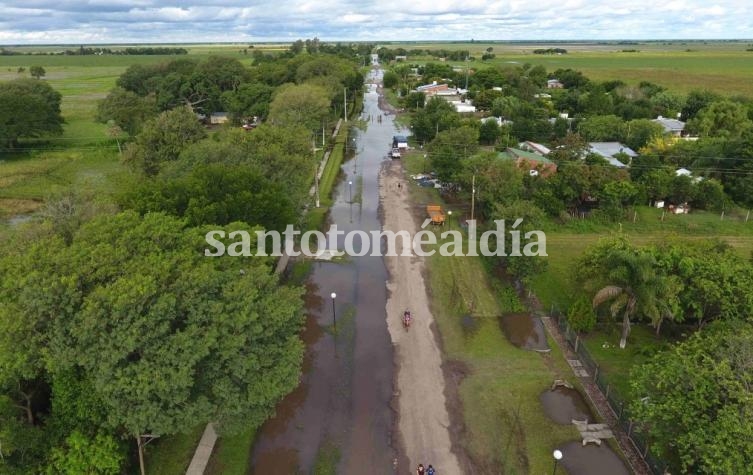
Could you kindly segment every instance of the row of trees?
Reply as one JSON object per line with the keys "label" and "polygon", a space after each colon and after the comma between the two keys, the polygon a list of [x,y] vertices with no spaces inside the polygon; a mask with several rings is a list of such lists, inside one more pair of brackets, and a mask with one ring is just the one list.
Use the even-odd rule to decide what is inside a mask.
{"label": "row of trees", "polygon": [[[132,173],[121,179],[114,210],[95,210],[87,199],[72,195],[48,202],[45,223],[20,229],[3,244],[10,251],[0,261],[0,470],[4,473],[88,473],[117,474],[134,469],[146,437],[184,433],[205,422],[217,422],[219,430],[226,433],[257,428],[271,413],[276,403],[297,385],[302,362],[302,287],[281,283],[273,272],[274,258],[204,257],[205,235],[209,230],[244,231],[280,230],[297,220],[316,167],[311,152],[311,127],[319,128],[332,114],[328,87],[342,89],[342,77],[357,78],[357,62],[323,53],[302,53],[246,68],[231,60],[211,58],[203,62],[180,60],[155,66],[129,68],[118,81],[119,85],[99,106],[100,119],[116,123],[131,134],[122,156]],[[209,134],[187,102],[220,100],[226,94],[236,94],[241,107],[256,108],[264,100],[267,121],[252,132],[230,127]]]}
{"label": "row of trees", "polygon": [[[136,133],[144,121],[160,112],[180,106],[187,106],[196,112],[207,115],[219,111],[229,112],[232,122],[238,125],[243,119],[254,117],[263,120],[270,114],[274,95],[280,96],[273,118],[288,123],[304,124],[315,129],[342,100],[343,88],[355,93],[363,88],[363,76],[354,66],[351,60],[327,54],[301,54],[272,61],[264,61],[249,70],[233,58],[211,57],[203,61],[182,59],[150,66],[133,65],[117,80],[117,86],[99,106],[98,119],[103,122],[111,120],[130,134]],[[294,113],[288,113],[293,107],[297,109]]]}
{"label": "row of trees", "polygon": [[708,474],[717,473],[732,474],[753,461],[753,446],[749,439],[753,431],[752,406],[753,356],[750,350],[753,337],[750,315],[753,311],[753,298],[748,290],[753,283],[753,262],[741,259],[729,245],[719,242],[670,240],[659,244],[641,247],[631,245],[622,237],[604,239],[587,250],[578,262],[574,275],[586,294],[567,316],[580,330],[588,330],[595,322],[592,306],[598,313],[622,321],[621,348],[625,346],[633,322],[644,322],[654,326],[658,335],[663,322],[694,326],[698,329],[687,339],[658,352],[645,363],[635,366],[631,372],[630,415],[638,424],[635,429],[649,435],[653,449],[673,472]]}

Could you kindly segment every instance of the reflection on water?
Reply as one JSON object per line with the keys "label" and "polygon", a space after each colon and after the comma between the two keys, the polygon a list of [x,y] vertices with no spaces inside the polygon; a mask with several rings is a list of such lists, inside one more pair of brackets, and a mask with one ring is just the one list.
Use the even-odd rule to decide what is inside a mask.
{"label": "reflection on water", "polygon": [[553,390],[546,391],[540,395],[540,400],[547,416],[559,424],[568,425],[574,420],[593,422],[594,418],[590,408],[579,391],[573,389],[559,386]]}
{"label": "reflection on water", "polygon": [[543,324],[540,319],[534,317],[528,313],[510,313],[499,317],[500,326],[510,342],[514,345],[521,348],[533,350],[545,350],[549,349]]}

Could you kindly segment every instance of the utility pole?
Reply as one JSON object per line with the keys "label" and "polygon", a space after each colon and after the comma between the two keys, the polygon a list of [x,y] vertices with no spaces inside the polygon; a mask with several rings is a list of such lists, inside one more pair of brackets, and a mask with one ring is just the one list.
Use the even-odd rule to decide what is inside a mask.
{"label": "utility pole", "polygon": [[469,74],[469,58],[467,55],[466,62],[466,77],[465,86],[466,92],[468,88]]}
{"label": "utility pole", "polygon": [[145,470],[143,443],[141,434],[136,433],[139,462],[140,472],[141,475],[145,475],[146,471]]}
{"label": "utility pole", "polygon": [[471,221],[475,220],[474,219],[475,205],[475,196],[476,192],[475,181],[475,172],[472,176],[472,200],[471,217]]}

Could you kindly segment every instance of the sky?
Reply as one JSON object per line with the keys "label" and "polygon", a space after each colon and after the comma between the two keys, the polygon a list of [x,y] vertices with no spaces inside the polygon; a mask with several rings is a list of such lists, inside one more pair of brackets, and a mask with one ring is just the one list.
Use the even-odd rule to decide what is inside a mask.
{"label": "sky", "polygon": [[326,0],[161,0],[0,0],[0,44],[173,43],[224,42],[285,42],[316,37],[327,41],[517,40],[634,39],[753,39],[753,3],[749,0],[631,0],[627,1],[607,0]]}

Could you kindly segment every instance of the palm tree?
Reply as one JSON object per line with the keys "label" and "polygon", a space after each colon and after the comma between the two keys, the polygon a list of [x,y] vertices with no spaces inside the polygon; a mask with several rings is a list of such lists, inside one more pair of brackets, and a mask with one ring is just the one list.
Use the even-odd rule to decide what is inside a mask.
{"label": "palm tree", "polygon": [[631,325],[631,319],[637,315],[648,317],[658,332],[662,321],[666,318],[674,318],[673,306],[669,304],[679,289],[663,276],[656,272],[656,263],[654,258],[651,254],[633,249],[613,249],[605,256],[604,269],[607,269],[606,280],[611,283],[597,291],[593,299],[592,305],[595,309],[606,302],[611,301],[610,310],[613,317],[622,312],[623,318],[623,327],[619,347],[625,348]]}

